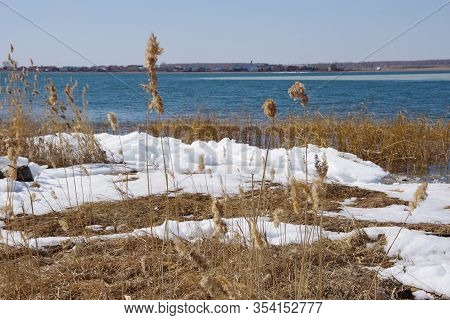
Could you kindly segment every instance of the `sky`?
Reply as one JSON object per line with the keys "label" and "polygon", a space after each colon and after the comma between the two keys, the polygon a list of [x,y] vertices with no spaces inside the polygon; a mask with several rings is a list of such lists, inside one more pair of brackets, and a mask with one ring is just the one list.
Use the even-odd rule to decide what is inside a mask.
{"label": "sky", "polygon": [[[222,1],[192,0],[188,1],[176,0],[155,1],[151,0],[76,0],[43,0],[37,1],[15,0],[0,0],[0,53],[6,58],[11,42],[16,49],[15,56],[20,65],[27,65],[31,57],[37,65],[75,66],[143,64],[146,43],[149,35],[155,33],[165,51],[159,62],[169,63],[220,62],[257,62],[291,64],[330,62],[357,62],[445,3],[447,6],[365,60],[369,61],[396,60],[450,59],[450,1],[440,0],[374,0],[370,1],[352,0],[227,0]],[[52,37],[30,23],[27,19],[46,30]],[[14,8],[22,17],[7,8],[4,4]]]}

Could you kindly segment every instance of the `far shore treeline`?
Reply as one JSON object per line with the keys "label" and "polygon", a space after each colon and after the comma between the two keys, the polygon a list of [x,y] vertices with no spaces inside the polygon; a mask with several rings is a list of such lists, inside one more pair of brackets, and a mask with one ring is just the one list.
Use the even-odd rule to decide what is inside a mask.
{"label": "far shore treeline", "polygon": [[[389,61],[359,62],[355,63],[351,62],[303,64],[293,64],[289,65],[283,64],[255,63],[253,61],[238,63],[174,63],[162,63],[157,67],[157,71],[162,72],[331,72],[354,71],[399,71],[428,70],[436,71],[445,70],[450,70],[450,59],[444,60],[429,60],[407,61]],[[84,66],[24,66],[28,71],[51,72],[146,72],[144,65],[106,65]],[[9,71],[12,67],[8,61],[4,61],[0,67],[0,71]]]}

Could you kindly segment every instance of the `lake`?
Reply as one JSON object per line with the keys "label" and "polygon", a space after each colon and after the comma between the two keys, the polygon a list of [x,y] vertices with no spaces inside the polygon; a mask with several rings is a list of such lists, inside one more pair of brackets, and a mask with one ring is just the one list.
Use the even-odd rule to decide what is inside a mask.
{"label": "lake", "polygon": [[[376,118],[393,116],[401,111],[413,117],[424,116],[450,119],[450,72],[407,72],[321,73],[315,72],[309,73],[159,73],[159,86],[166,108],[165,117],[182,116],[190,116],[198,114],[230,118],[250,116],[257,119],[262,119],[261,105],[266,98],[273,98],[278,103],[278,116],[284,117],[290,114],[300,114],[304,112],[288,97],[287,90],[294,81],[300,81],[305,84],[310,100],[308,107],[310,113],[319,112],[324,115],[344,116],[356,113],[372,114]],[[90,118],[95,122],[102,122],[106,120],[106,113],[111,111],[117,114],[121,122],[140,122],[145,120],[147,95],[138,85],[147,81],[147,74],[140,73],[41,73],[40,80],[42,86],[49,77],[54,81],[60,90],[64,89],[64,84],[72,80],[79,83],[78,96],[80,96],[81,86],[85,84],[89,85],[88,97]],[[0,73],[3,86],[6,73]]]}

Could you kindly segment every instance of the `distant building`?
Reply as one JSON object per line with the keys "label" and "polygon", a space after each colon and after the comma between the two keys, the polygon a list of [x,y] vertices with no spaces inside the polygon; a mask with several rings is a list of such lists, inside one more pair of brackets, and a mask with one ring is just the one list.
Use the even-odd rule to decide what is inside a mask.
{"label": "distant building", "polygon": [[258,70],[258,66],[253,64],[252,62],[251,64],[246,66],[247,71],[250,72],[257,72]]}
{"label": "distant building", "polygon": [[335,64],[330,64],[328,67],[328,72],[333,72],[338,71],[337,65]]}
{"label": "distant building", "polygon": [[124,71],[132,72],[136,72],[141,71],[143,70],[143,66],[141,65],[126,65],[128,66],[124,67]]}
{"label": "distant building", "polygon": [[60,69],[56,66],[45,66],[44,68],[43,66],[43,71],[46,72],[58,72],[59,70]]}
{"label": "distant building", "polygon": [[294,65],[290,65],[286,67],[286,71],[290,72],[294,72],[299,71],[299,67]]}

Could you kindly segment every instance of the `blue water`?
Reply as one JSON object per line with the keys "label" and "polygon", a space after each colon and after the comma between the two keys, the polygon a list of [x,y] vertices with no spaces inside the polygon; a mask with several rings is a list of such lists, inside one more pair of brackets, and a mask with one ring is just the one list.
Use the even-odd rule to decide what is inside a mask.
{"label": "blue water", "polygon": [[[309,112],[342,116],[358,112],[371,113],[375,117],[390,117],[401,111],[413,117],[424,115],[431,117],[450,119],[450,72],[383,72],[361,73],[317,73],[171,73],[159,75],[159,86],[166,108],[165,117],[180,116],[191,116],[199,113],[203,115],[213,115],[218,117],[237,118],[249,116],[262,119],[261,105],[266,98],[273,98],[278,103],[278,115],[282,117],[292,114],[299,114],[303,112],[288,96],[287,90],[294,81],[304,82],[310,97]],[[107,112],[111,111],[117,114],[121,122],[140,122],[145,120],[147,97],[138,84],[147,82],[147,75],[142,73],[44,73],[40,75],[41,83],[50,77],[61,90],[69,80],[76,80],[80,88],[84,83],[89,85],[88,97],[90,118],[94,121],[105,121]],[[1,73],[0,78],[4,78],[6,73]]]}

